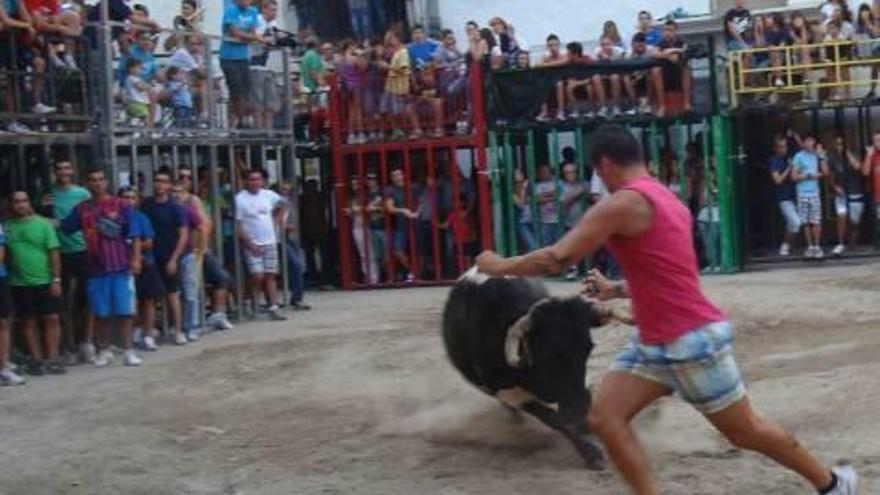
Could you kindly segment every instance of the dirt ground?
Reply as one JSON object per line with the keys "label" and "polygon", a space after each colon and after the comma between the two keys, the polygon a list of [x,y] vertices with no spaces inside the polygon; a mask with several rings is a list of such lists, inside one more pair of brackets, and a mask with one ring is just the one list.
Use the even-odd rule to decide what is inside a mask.
{"label": "dirt ground", "polygon": [[[624,494],[613,474],[587,472],[568,443],[530,419],[519,419],[465,383],[447,362],[438,330],[447,288],[375,292],[313,294],[314,312],[294,315],[284,324],[253,323],[185,348],[166,348],[147,357],[142,369],[79,367],[60,378],[35,378],[25,387],[0,389],[0,494],[50,494],[378,494]],[[738,329],[737,354],[758,408],[795,432],[828,463],[850,460],[862,474],[862,494],[880,494],[880,264],[753,273],[704,280],[710,294],[729,312]],[[799,479],[760,457],[731,449],[697,414],[669,398],[637,422],[665,494],[813,494]],[[597,349],[589,365],[588,380],[595,384],[630,330],[620,326],[596,330]],[[559,293],[576,289],[573,284],[552,284]]]}

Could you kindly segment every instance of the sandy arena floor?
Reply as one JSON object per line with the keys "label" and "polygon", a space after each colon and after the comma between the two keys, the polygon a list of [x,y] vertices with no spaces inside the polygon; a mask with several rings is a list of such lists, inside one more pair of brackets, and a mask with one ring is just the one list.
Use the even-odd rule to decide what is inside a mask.
{"label": "sandy arena floor", "polygon": [[[142,369],[78,367],[62,378],[33,378],[27,387],[0,389],[0,494],[123,494],[130,495],[245,494],[593,494],[615,495],[624,493],[612,473],[589,473],[564,439],[528,419],[518,421],[495,402],[467,385],[446,362],[439,334],[439,318],[447,289],[417,289],[379,292],[313,294],[314,312],[294,315],[287,324],[254,323],[185,348],[166,348],[148,357]],[[794,431],[828,462],[852,460],[863,478],[862,494],[880,494],[880,264],[767,272],[706,279],[709,292],[730,313],[739,333],[737,352],[758,408]],[[670,398],[638,422],[665,494],[761,494],[788,495],[813,493],[794,476],[757,456],[732,450],[697,414]],[[595,333],[598,344],[587,379],[596,382],[629,330],[611,326]],[[556,284],[558,292],[574,290],[574,284]]]}

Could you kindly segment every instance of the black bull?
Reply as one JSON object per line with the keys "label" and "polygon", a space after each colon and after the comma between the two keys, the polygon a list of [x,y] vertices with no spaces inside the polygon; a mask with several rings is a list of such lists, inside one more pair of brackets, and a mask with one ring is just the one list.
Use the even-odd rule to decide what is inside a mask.
{"label": "black bull", "polygon": [[585,387],[586,364],[593,347],[590,329],[617,317],[617,313],[594,304],[579,296],[563,298],[552,297],[541,282],[520,278],[488,278],[471,270],[457,282],[450,292],[443,315],[443,337],[447,353],[455,368],[472,384],[511,407],[527,412],[568,439],[583,458],[590,469],[604,469],[604,461],[601,451],[592,440],[586,425],[586,418],[591,402],[590,391]]}

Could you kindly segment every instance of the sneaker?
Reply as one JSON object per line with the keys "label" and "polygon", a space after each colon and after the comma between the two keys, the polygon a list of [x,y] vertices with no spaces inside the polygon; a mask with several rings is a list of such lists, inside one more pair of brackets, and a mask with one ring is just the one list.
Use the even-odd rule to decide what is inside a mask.
{"label": "sneaker", "polygon": [[591,111],[587,111],[584,115],[585,118],[588,119],[594,119],[596,116],[595,112]]}
{"label": "sneaker", "polygon": [[826,256],[823,250],[820,246],[815,247],[813,258],[818,259],[822,259]]}
{"label": "sneaker", "polygon": [[62,60],[70,70],[76,71],[80,70],[72,54],[66,53],[62,56]]}
{"label": "sneaker", "polygon": [[189,343],[187,336],[182,333],[178,334],[176,334],[175,339],[175,344],[179,346],[183,346]]}
{"label": "sneaker", "polygon": [[561,121],[567,120],[566,119],[566,115],[564,111],[561,110],[557,113],[556,120]]}
{"label": "sneaker", "polygon": [[46,369],[44,363],[40,361],[32,360],[27,363],[26,369],[26,373],[31,376],[42,376],[46,374]]}
{"label": "sneaker", "polygon": [[187,332],[186,333],[186,339],[190,342],[195,342],[199,340],[200,336],[200,332],[198,329],[194,329]]}
{"label": "sneaker", "polygon": [[541,122],[547,122],[551,119],[550,118],[546,113],[541,113],[536,117],[536,121]]}
{"label": "sneaker", "polygon": [[94,364],[96,360],[96,351],[95,346],[91,343],[82,343],[79,348],[80,357],[82,362],[87,363]]}
{"label": "sneaker", "polygon": [[55,360],[47,363],[44,366],[46,373],[53,375],[61,375],[66,373],[66,368],[64,364],[59,358]]}
{"label": "sneaker", "polygon": [[132,333],[132,339],[133,341],[136,345],[141,343],[142,342],[144,337],[144,333],[142,328],[138,326],[139,327],[134,327]]}
{"label": "sneaker", "polygon": [[14,386],[23,385],[26,383],[26,379],[15,373],[12,369],[7,366],[0,371],[0,386]]}
{"label": "sneaker", "polygon": [[785,83],[782,78],[777,77],[774,81],[774,85],[778,88],[781,88],[785,86]]}
{"label": "sneaker", "polygon": [[611,113],[612,117],[620,117],[621,115],[621,109],[616,105],[612,107]]}
{"label": "sneaker", "polygon": [[32,111],[37,114],[42,115],[52,114],[57,112],[57,108],[46,105],[42,103],[38,103],[32,107]]}
{"label": "sneaker", "polygon": [[218,330],[230,330],[234,328],[234,326],[228,319],[226,314],[222,312],[216,312],[218,313],[213,313],[208,317],[206,321],[207,325],[212,327]]}
{"label": "sneaker", "polygon": [[106,367],[113,363],[114,356],[111,350],[103,350],[98,352],[93,362],[96,367]]}
{"label": "sneaker", "polygon": [[596,113],[596,117],[601,118],[607,118],[609,114],[609,109],[606,107],[601,107]]}
{"label": "sneaker", "polygon": [[158,351],[158,346],[156,342],[154,337],[150,336],[146,336],[143,338],[142,345],[143,349],[150,352]]}
{"label": "sneaker", "polygon": [[6,131],[12,133],[21,134],[28,133],[32,132],[30,128],[16,121],[11,121],[13,122],[8,123],[6,127]]}
{"label": "sneaker", "polygon": [[809,246],[804,252],[804,258],[809,259],[810,259],[814,258],[815,254],[815,250],[813,246]]}
{"label": "sneaker", "polygon": [[138,357],[134,350],[126,350],[123,355],[123,362],[125,366],[139,366],[142,364],[142,360]]}
{"label": "sneaker", "polygon": [[790,255],[790,245],[787,243],[783,243],[780,247],[779,251],[779,255],[785,257]]}
{"label": "sneaker", "polygon": [[637,107],[634,106],[625,111],[625,115],[630,116],[634,116],[638,114],[638,111]]}
{"label": "sneaker", "polygon": [[836,486],[827,495],[858,495],[858,476],[854,469],[850,466],[839,466],[832,469],[837,479]]}
{"label": "sneaker", "polygon": [[279,307],[276,305],[268,309],[269,318],[274,321],[284,321],[288,319],[281,311]]}
{"label": "sneaker", "polygon": [[312,309],[311,306],[308,305],[301,302],[291,302],[291,309],[294,311],[308,311]]}
{"label": "sneaker", "polygon": [[835,256],[842,256],[845,250],[845,246],[842,244],[838,244],[833,248],[832,253]]}

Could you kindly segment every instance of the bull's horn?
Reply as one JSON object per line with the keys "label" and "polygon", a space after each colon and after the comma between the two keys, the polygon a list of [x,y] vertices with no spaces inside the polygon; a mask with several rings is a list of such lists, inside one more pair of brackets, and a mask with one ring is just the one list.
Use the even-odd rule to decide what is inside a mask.
{"label": "bull's horn", "polygon": [[481,284],[489,279],[488,275],[479,272],[478,268],[475,264],[474,266],[464,273],[460,278],[460,280],[470,280],[477,284]]}
{"label": "bull's horn", "polygon": [[524,365],[526,359],[524,355],[525,347],[524,339],[530,330],[531,316],[529,312],[518,319],[508,330],[505,342],[505,358],[508,365],[515,368],[519,368]]}
{"label": "bull's horn", "polygon": [[599,318],[601,325],[607,325],[612,321],[616,321],[628,325],[633,325],[635,321],[629,309],[617,305],[607,304],[594,304],[594,308]]}

